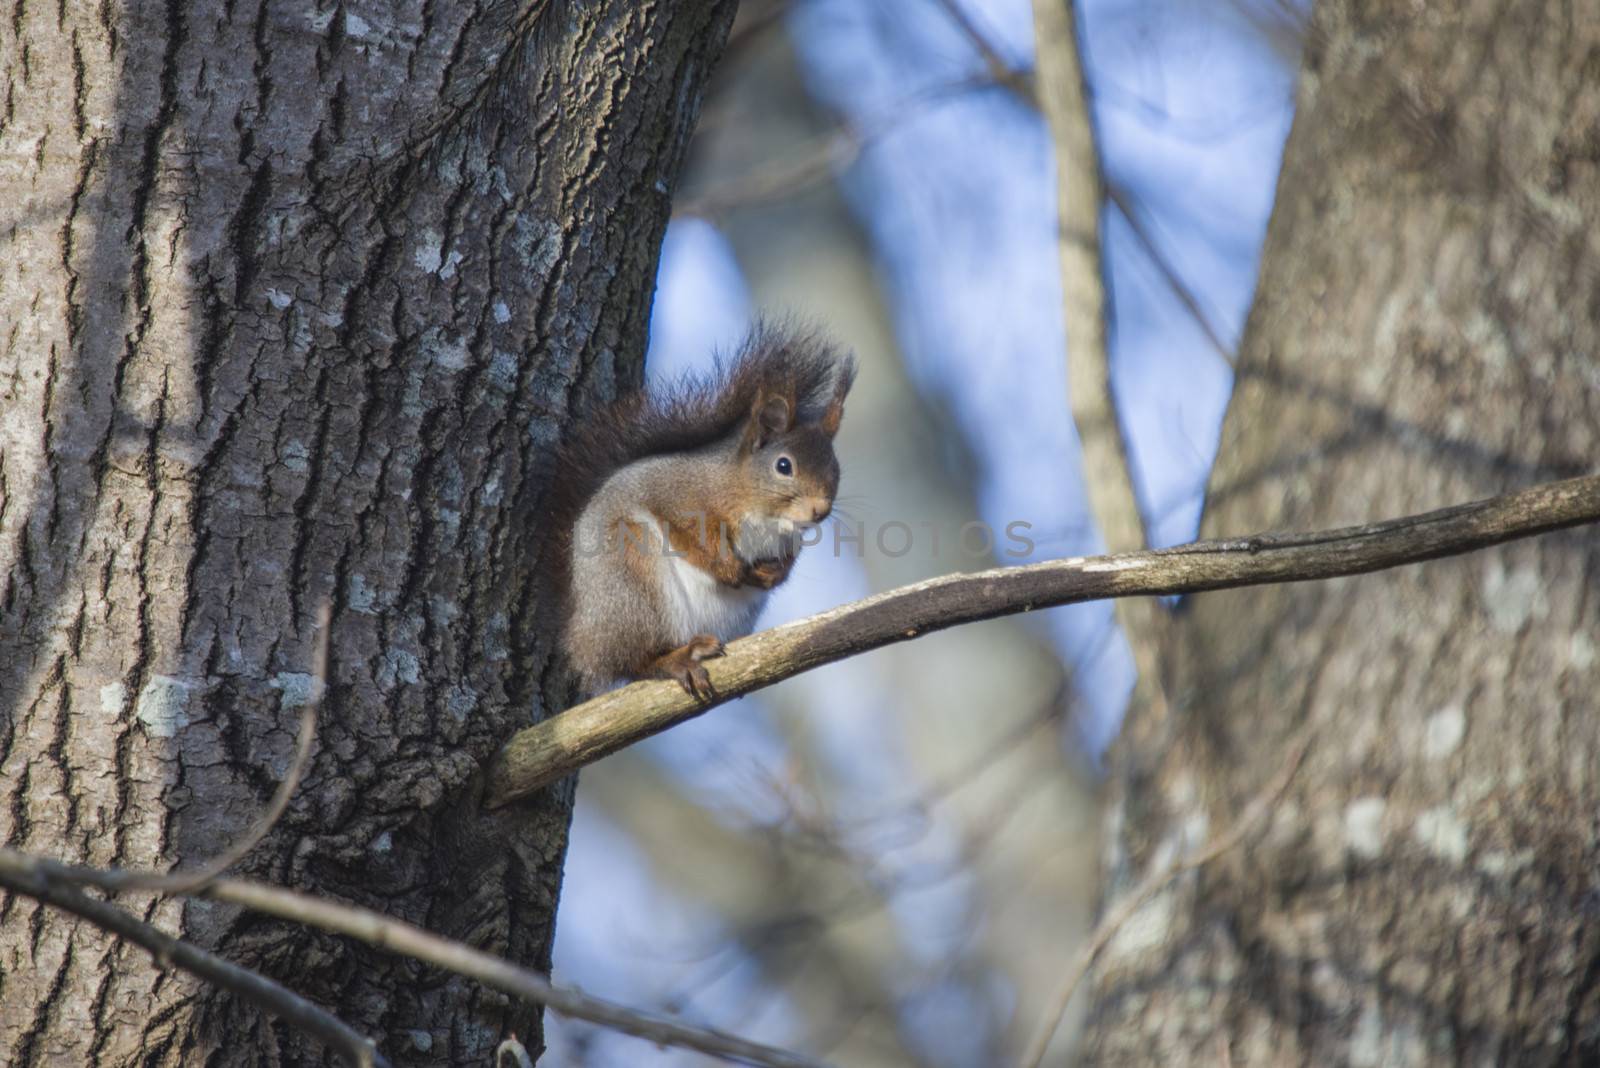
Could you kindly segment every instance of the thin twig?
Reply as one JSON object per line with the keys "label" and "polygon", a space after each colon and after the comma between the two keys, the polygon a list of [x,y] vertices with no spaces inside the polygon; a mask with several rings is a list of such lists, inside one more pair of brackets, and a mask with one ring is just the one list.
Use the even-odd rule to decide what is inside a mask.
{"label": "thin twig", "polygon": [[978,25],[976,19],[959,0],[934,0],[946,16],[957,28],[983,60],[988,76],[995,82],[1003,86],[1025,103],[1034,104],[1033,88],[1026,72],[1021,71],[996,48],[988,33]]}
{"label": "thin twig", "polygon": [[794,5],[790,0],[771,0],[764,4],[745,3],[741,5],[722,52],[717,75],[741,62],[769,31],[781,26]]}
{"label": "thin twig", "polygon": [[7,849],[0,849],[0,886],[75,915],[149,952],[159,965],[173,965],[254,1004],[331,1047],[357,1068],[387,1068],[388,1064],[371,1041],[337,1017],[271,979],[169,935],[112,904],[89,897],[71,883],[82,881],[55,863]]}
{"label": "thin twig", "polygon": [[[983,772],[1045,728],[1066,718],[1072,693],[1070,680],[1063,678],[1049,697],[1031,714],[1019,720],[959,765],[935,777],[913,798],[898,806],[901,811],[921,811],[942,802],[964,786],[976,780]],[[876,817],[872,822],[882,822],[883,817]]]}
{"label": "thin twig", "polygon": [[988,74],[966,76],[913,92],[875,118],[842,121],[833,128],[816,136],[803,148],[716,185],[699,194],[676,199],[673,206],[674,216],[717,219],[735,210],[783,201],[817,187],[849,168],[871,144],[900,127],[914,113],[974,91],[993,88],[997,84]]}
{"label": "thin twig", "polygon": [[716,696],[703,702],[669,682],[639,682],[580,704],[514,735],[489,763],[484,803],[492,808],[526,797],[586,765],[725,702],[825,664],[953,626],[1054,606],[1112,598],[1183,595],[1211,590],[1313,580],[1367,573],[1474,551],[1509,541],[1600,521],[1600,476],[1587,476],[1423,514],[1360,526],[1302,534],[1265,534],[1134,553],[1068,559],[940,577],[892,590],[729,643],[725,657],[705,662]]}
{"label": "thin twig", "polygon": [[1052,997],[1042,1020],[1020,1062],[1022,1068],[1038,1068],[1075,992],[1089,970],[1110,942],[1129,920],[1171,882],[1181,875],[1199,868],[1238,846],[1268,814],[1284,793],[1302,762],[1310,742],[1309,734],[1304,734],[1292,747],[1283,767],[1257,796],[1250,801],[1230,827],[1196,851],[1176,857],[1150,874],[1103,917],[1087,940],[1080,946]]}
{"label": "thin twig", "polygon": [[91,884],[109,892],[146,891],[169,895],[189,895],[201,890],[250,853],[272,829],[287,809],[310,760],[325,683],[331,604],[325,599],[318,612],[311,689],[301,709],[294,753],[289,766],[265,809],[243,835],[197,869],[181,872],[154,872],[131,869],[96,869],[50,861],[9,850],[0,850],[0,884],[71,912],[149,950],[159,962],[169,960],[224,989],[245,997],[345,1054],[356,1065],[387,1064],[374,1053],[374,1044],[332,1015],[259,973],[233,964],[156,929],[111,904],[86,897],[74,886]]}
{"label": "thin twig", "polygon": [[[1234,356],[1196,297],[1164,254],[1137,211],[1127,190],[1102,174],[1106,197],[1124,218],[1135,238],[1177,298],[1184,306],[1220,357],[1231,366]],[[1041,104],[1038,79],[1056,77],[1057,56],[1044,55],[1042,69],[1030,72],[1018,68],[1004,57],[959,0],[935,0],[982,57],[989,77],[1012,92],[1020,100],[1046,114],[1047,108]],[[1087,90],[1080,96],[1079,123],[1090,122]],[[1057,5],[1068,4],[1072,0],[1047,0]],[[1075,54],[1072,66],[1082,68]],[[1090,139],[1094,141],[1091,124]]]}
{"label": "thin twig", "polygon": [[[182,897],[203,897],[348,937],[466,977],[573,1018],[661,1044],[691,1049],[729,1062],[773,1068],[821,1068],[821,1062],[721,1031],[624,1006],[551,981],[547,976],[376,911],[246,879],[215,879],[188,891],[173,891]],[[37,889],[44,884],[74,884],[118,891],[138,882],[139,872],[82,867],[0,847],[0,884],[56,904]],[[28,873],[35,882],[23,886],[7,880],[13,870]],[[269,984],[272,980],[229,964],[243,974]],[[117,935],[123,930],[101,923]],[[159,937],[177,941],[150,928]],[[299,998],[285,989],[285,998]]]}
{"label": "thin twig", "polygon": [[[630,1009],[551,982],[547,977],[382,914],[285,889],[218,877],[257,845],[284,811],[309,758],[319,701],[325,685],[329,608],[325,602],[319,616],[320,633],[314,662],[313,689],[303,712],[295,759],[269,806],[248,833],[200,869],[178,874],[74,865],[0,848],[0,885],[73,912],[150,950],[158,960],[170,960],[223,988],[238,993],[346,1053],[358,1065],[387,1063],[376,1057],[372,1043],[329,1014],[266,977],[183,943],[106,903],[86,897],[75,887],[92,886],[106,891],[145,890],[176,896],[204,896],[347,935],[483,982],[495,988],[569,1016],[663,1044],[692,1049],[733,1062],[781,1068],[817,1068],[818,1062],[721,1032]],[[501,1045],[505,1052],[521,1046],[515,1042]]]}
{"label": "thin twig", "polygon": [[793,1052],[753,1042],[718,1030],[686,1024],[672,1018],[628,1008],[552,982],[548,977],[400,920],[363,908],[339,903],[282,888],[236,879],[220,879],[205,890],[203,896],[340,934],[467,977],[518,998],[544,1005],[557,1013],[662,1044],[695,1050],[730,1062],[779,1068],[818,1068],[820,1063]]}
{"label": "thin twig", "polygon": [[1115,181],[1107,181],[1107,198],[1127,223],[1132,234],[1168,287],[1200,329],[1215,353],[1231,368],[1235,363],[1236,353],[1223,340],[1220,333],[1201,305],[1199,299],[1164,253],[1135,206],[1128,191]]}
{"label": "thin twig", "polygon": [[[661,1044],[696,1050],[731,1062],[774,1068],[819,1068],[819,1062],[785,1050],[748,1041],[722,1031],[688,1024],[672,1018],[629,1008],[553,982],[548,977],[398,919],[367,909],[280,887],[246,880],[221,878],[182,895],[204,897],[339,934],[471,978],[510,995],[545,1006],[561,1014]],[[0,875],[12,868],[24,868],[48,879],[107,889],[124,889],[133,873],[72,865],[0,848]]]}

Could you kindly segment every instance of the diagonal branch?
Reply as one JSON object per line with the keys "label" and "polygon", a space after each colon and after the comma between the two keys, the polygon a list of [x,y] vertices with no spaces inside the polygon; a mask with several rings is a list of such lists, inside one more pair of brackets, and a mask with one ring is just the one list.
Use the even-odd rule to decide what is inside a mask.
{"label": "diagonal branch", "polygon": [[609,754],[702,713],[716,705],[822,665],[947,627],[1053,606],[1110,598],[1180,595],[1209,590],[1322,579],[1376,571],[1481,549],[1512,540],[1600,521],[1600,476],[1587,476],[1424,514],[1354,527],[1300,534],[1271,534],[1190,544],[1159,550],[1062,560],[941,577],[893,590],[729,643],[726,657],[705,662],[717,695],[709,702],[698,701],[670,682],[641,682],[599,696],[515,734],[488,766],[484,802],[493,808],[520,799]]}
{"label": "diagonal branch", "polygon": [[1025,102],[1033,103],[1033,89],[1027,74],[1021,71],[996,48],[988,32],[978,25],[976,18],[968,11],[960,0],[936,0],[937,4],[983,60],[988,76]]}
{"label": "diagonal branch", "polygon": [[511,996],[543,1005],[558,1013],[665,1045],[691,1049],[735,1063],[782,1068],[821,1068],[818,1062],[799,1054],[754,1042],[718,1030],[687,1024],[673,1018],[625,1007],[555,983],[543,975],[384,914],[261,883],[222,878],[203,891],[205,896],[347,936],[467,977]]}
{"label": "diagonal branch", "polygon": [[269,978],[175,938],[110,903],[87,896],[72,883],[79,882],[55,863],[0,847],[0,886],[70,913],[148,951],[159,963],[173,965],[252,1003],[339,1051],[349,1063],[360,1068],[387,1068],[388,1062],[379,1054],[373,1042],[330,1013]]}
{"label": "diagonal branch", "polygon": [[[357,939],[368,944],[474,980],[518,998],[546,1006],[555,1012],[663,1045],[691,1049],[734,1063],[776,1068],[820,1068],[819,1062],[789,1051],[742,1039],[729,1033],[626,1007],[550,981],[549,977],[390,916],[372,910],[258,882],[224,878],[176,892],[183,896],[201,896]],[[136,872],[73,865],[0,847],[0,884],[55,904],[46,889],[122,915],[121,911],[82,895],[77,885],[112,890],[125,888]],[[68,903],[67,908],[186,967],[171,946],[194,952],[238,973],[225,980],[193,968],[199,975],[250,998],[246,982],[278,988],[284,1003],[266,1006],[300,1026],[302,1019],[285,1015],[284,1006],[304,1000],[263,977],[180,943],[130,917],[125,918],[162,942],[154,948],[104,919]],[[306,1029],[322,1038],[322,1033],[307,1025]],[[29,881],[16,882],[18,872]]]}
{"label": "diagonal branch", "polygon": [[[663,1016],[628,1008],[552,982],[548,977],[379,913],[260,883],[219,879],[224,871],[246,855],[270,831],[285,810],[310,758],[320,697],[325,690],[329,605],[325,601],[319,614],[312,689],[303,708],[295,756],[266,810],[246,834],[210,861],[191,871],[168,873],[74,865],[0,847],[0,886],[75,914],[150,951],[158,962],[169,962],[254,1003],[336,1049],[356,1066],[387,1066],[373,1043],[336,1017],[269,978],[179,940],[107,902],[88,897],[79,888],[87,885],[109,892],[141,890],[176,896],[205,896],[349,936],[477,980],[494,988],[575,1018],[665,1045],[693,1049],[731,1062],[778,1068],[817,1068],[817,1063],[797,1054]],[[521,1050],[512,1038],[501,1049]]]}
{"label": "diagonal branch", "polygon": [[1107,181],[1107,197],[1128,225],[1130,231],[1175,298],[1179,301],[1220,359],[1231,367],[1236,363],[1236,353],[1223,339],[1220,332],[1202,306],[1196,293],[1186,282],[1151,233],[1150,227],[1141,215],[1128,189],[1114,181]]}

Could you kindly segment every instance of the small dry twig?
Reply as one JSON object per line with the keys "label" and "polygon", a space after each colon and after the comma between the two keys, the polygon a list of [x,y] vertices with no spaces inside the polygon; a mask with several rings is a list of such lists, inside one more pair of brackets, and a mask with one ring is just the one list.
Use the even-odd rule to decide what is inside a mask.
{"label": "small dry twig", "polygon": [[1236,353],[1223,340],[1220,332],[1202,306],[1198,297],[1162,250],[1137,208],[1129,191],[1115,181],[1107,181],[1107,197],[1128,225],[1130,231],[1169,289],[1198,327],[1215,353],[1232,368],[1236,361]]}
{"label": "small dry twig", "polygon": [[[661,1044],[695,1050],[730,1062],[774,1068],[820,1068],[820,1063],[793,1052],[753,1042],[717,1030],[688,1024],[675,1019],[622,1006],[552,982],[547,976],[378,912],[279,887],[246,880],[221,878],[182,894],[219,901],[346,936],[470,978],[515,997],[543,1005],[558,1013]],[[5,873],[14,870],[32,872],[39,879],[117,890],[127,887],[135,873],[70,865],[0,848],[0,884],[5,884]],[[272,982],[241,968],[245,975]],[[27,886],[21,891],[38,897]]]}
{"label": "small dry twig", "polygon": [[273,828],[287,808],[310,761],[320,705],[325,686],[331,603],[324,599],[318,613],[311,689],[300,715],[294,754],[283,778],[263,812],[243,835],[197,869],[181,872],[92,869],[45,860],[7,849],[0,850],[0,885],[76,915],[151,952],[158,962],[170,962],[254,1003],[328,1044],[358,1066],[388,1064],[377,1053],[374,1043],[341,1020],[260,973],[238,966],[155,928],[114,905],[85,896],[77,886],[90,884],[111,892],[147,891],[168,895],[187,895],[200,891],[252,851]]}
{"label": "small dry twig", "polygon": [[846,120],[812,138],[804,147],[717,184],[699,194],[680,197],[673,202],[674,216],[717,219],[739,209],[780,202],[816,188],[853,165],[868,147],[900,126],[910,115],[970,92],[991,88],[996,84],[987,74],[963,77],[916,91],[876,119]]}
{"label": "small dry twig", "polygon": [[1001,54],[987,31],[979,26],[977,20],[963,5],[960,0],[934,0],[945,14],[972,46],[983,61],[988,76],[996,83],[1003,86],[1025,103],[1033,103],[1033,89],[1027,74]]}
{"label": "small dry twig", "polygon": [[354,938],[374,946],[471,978],[512,996],[543,1005],[557,1013],[662,1044],[695,1050],[730,1062],[780,1068],[819,1068],[819,1063],[794,1052],[752,1042],[718,1030],[686,1024],[678,1020],[625,1007],[552,982],[548,977],[400,920],[367,909],[339,903],[275,886],[241,880],[222,878],[203,891],[204,896]]}
{"label": "small dry twig", "polygon": [[271,979],[162,932],[113,904],[89,897],[73,884],[83,882],[74,869],[8,849],[0,849],[0,886],[75,915],[149,952],[159,965],[176,966],[254,1004],[325,1043],[358,1068],[387,1068],[388,1062],[378,1052],[374,1043],[337,1017]]}
{"label": "small dry twig", "polygon": [[[110,892],[140,890],[175,896],[204,896],[343,934],[478,980],[514,996],[545,1005],[560,1013],[662,1044],[692,1049],[733,1062],[777,1068],[816,1068],[818,1063],[793,1053],[604,1001],[571,988],[554,985],[547,977],[382,914],[267,885],[218,877],[260,843],[284,812],[310,759],[319,704],[325,685],[330,609],[326,601],[320,611],[312,690],[302,712],[294,760],[265,811],[243,836],[214,858],[191,872],[164,873],[72,865],[0,847],[0,886],[70,912],[150,951],[158,962],[169,962],[248,1000],[324,1042],[358,1066],[387,1066],[373,1042],[323,1009],[268,978],[173,937],[106,902],[87,897],[78,887],[91,886]],[[514,1055],[521,1045],[509,1039],[500,1050]]]}

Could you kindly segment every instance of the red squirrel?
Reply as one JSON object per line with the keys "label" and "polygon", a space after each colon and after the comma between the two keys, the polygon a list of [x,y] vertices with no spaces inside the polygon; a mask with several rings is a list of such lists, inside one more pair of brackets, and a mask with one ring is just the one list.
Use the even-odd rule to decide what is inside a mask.
{"label": "red squirrel", "polygon": [[560,453],[550,521],[556,532],[562,651],[589,696],[625,679],[670,678],[702,701],[714,695],[703,661],[723,654],[723,642],[748,635],[771,590],[787,579],[798,552],[799,531],[828,517],[840,473],[833,446],[856,362],[813,335],[767,327],[755,329],[732,361],[707,376],[687,378],[657,394],[637,390],[586,419]]}

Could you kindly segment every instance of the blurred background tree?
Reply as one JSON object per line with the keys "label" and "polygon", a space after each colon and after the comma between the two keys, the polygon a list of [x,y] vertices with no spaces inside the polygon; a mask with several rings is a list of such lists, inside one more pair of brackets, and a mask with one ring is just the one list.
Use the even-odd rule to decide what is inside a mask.
{"label": "blurred background tree", "polygon": [[[584,773],[568,872],[570,893],[557,930],[558,972],[850,1064],[1009,1064],[1033,1034],[1098,905],[1226,826],[1307,739],[1310,753],[1260,839],[1177,881],[1125,923],[1045,1057],[1109,1063],[1577,1063],[1600,1050],[1594,996],[1592,784],[1596,536],[1576,533],[1371,579],[1207,595],[1163,611],[1162,708],[1135,701],[1117,747],[1134,659],[1101,605],[970,627],[826,669],[688,725]],[[1105,172],[1104,261],[1110,296],[1112,379],[1146,531],[1155,544],[1262,529],[1330,526],[1430,508],[1589,469],[1600,424],[1595,308],[1600,22],[1555,4],[1455,4],[1448,13],[1341,2],[1085,2],[1077,14]],[[866,361],[843,441],[846,520],[869,530],[866,554],[811,552],[766,623],[923,576],[992,562],[948,552],[950,524],[1030,520],[1040,558],[1099,547],[1068,413],[1050,135],[1036,108],[1030,5],[1025,0],[745,3],[710,98],[668,236],[653,323],[651,374],[668,375],[732,344],[751,311],[794,312],[827,323]],[[558,1024],[554,1063],[677,1063],[689,1058]],[[869,533],[888,519],[946,524],[945,556],[877,552]]]}
{"label": "blurred background tree", "polygon": [[[1196,597],[1176,631],[1170,719],[1158,723],[1134,709],[1124,827],[1132,868],[1221,822],[1282,763],[1288,737],[1309,734],[1310,752],[1262,842],[1230,853],[1151,904],[1099,978],[1089,1050],[1095,1063],[1582,1064],[1600,1059],[1600,932],[1595,927],[1599,724],[1600,538],[1592,528],[1360,580]],[[1493,495],[1515,486],[1593,471],[1600,436],[1600,18],[1557,3],[1463,4],[1431,8],[1320,2],[1306,36],[1296,112],[1201,532],[1326,526]]]}

